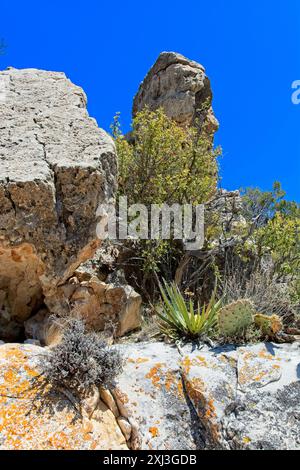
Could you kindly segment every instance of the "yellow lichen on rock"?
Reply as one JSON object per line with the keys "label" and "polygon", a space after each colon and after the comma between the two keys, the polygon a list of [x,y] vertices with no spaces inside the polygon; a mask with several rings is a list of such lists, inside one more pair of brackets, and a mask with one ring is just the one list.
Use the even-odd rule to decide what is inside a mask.
{"label": "yellow lichen on rock", "polygon": [[[74,449],[127,449],[127,445],[113,414],[103,402],[99,401],[90,419],[83,417],[80,411],[80,403],[76,406],[68,400],[66,396],[59,391],[47,389],[42,382],[43,378],[40,374],[37,365],[37,358],[43,349],[32,345],[15,345],[7,344],[0,346],[0,449],[34,449],[38,450],[55,449],[61,450]],[[39,388],[39,381],[44,386]]]}

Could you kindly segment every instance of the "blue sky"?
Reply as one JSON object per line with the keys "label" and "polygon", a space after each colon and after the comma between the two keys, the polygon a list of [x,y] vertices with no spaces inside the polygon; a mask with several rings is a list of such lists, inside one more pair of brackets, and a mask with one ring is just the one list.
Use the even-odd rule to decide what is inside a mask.
{"label": "blue sky", "polygon": [[222,186],[229,189],[245,186],[257,186],[269,190],[274,180],[280,180],[290,199],[300,200],[300,106],[293,105],[291,99],[293,81],[300,79],[300,0],[273,1],[269,0],[200,0],[186,1],[168,0],[103,2],[99,0],[86,0],[82,2],[67,0],[43,2],[35,0],[0,0],[0,37],[4,38],[8,46],[6,55],[0,58],[0,70],[10,65],[18,68],[32,67],[65,72],[73,82],[83,87],[88,97],[89,112],[97,119],[99,126],[108,130],[114,114],[120,110],[125,131],[129,128],[132,100],[140,82],[161,51],[166,50],[177,51],[204,65],[211,80],[214,96],[214,111],[220,122],[220,129],[216,137],[216,143],[222,145],[224,156],[221,161]]}

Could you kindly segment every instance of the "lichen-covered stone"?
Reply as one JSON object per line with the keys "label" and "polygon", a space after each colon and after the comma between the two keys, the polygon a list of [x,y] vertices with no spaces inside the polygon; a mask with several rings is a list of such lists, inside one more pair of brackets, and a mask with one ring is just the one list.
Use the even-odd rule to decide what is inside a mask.
{"label": "lichen-covered stone", "polygon": [[[299,378],[300,356],[300,343],[278,345],[270,343],[262,343],[240,347],[229,345],[212,349],[207,347],[200,349],[187,345],[180,350],[163,343],[143,343],[124,346],[124,353],[127,357],[127,362],[118,382],[120,410],[123,404],[130,418],[137,424],[141,449],[192,449],[196,448],[249,449],[300,449],[300,385]],[[189,408],[192,403],[193,411]]]}
{"label": "lichen-covered stone", "polygon": [[173,449],[191,450],[207,448],[220,449],[300,449],[300,417],[299,343],[278,345],[271,343],[263,343],[241,347],[229,346],[214,348],[204,347],[200,350],[191,345],[177,348],[161,342],[119,345],[126,361],[123,372],[117,380],[116,386],[106,398],[100,390],[80,402],[69,397],[68,391],[58,390],[50,395],[46,407],[39,389],[31,386],[33,379],[39,380],[40,371],[37,365],[37,355],[48,350],[33,345],[0,344],[0,449],[124,449],[128,448],[168,450]]}
{"label": "lichen-covered stone", "polygon": [[37,384],[42,379],[37,363],[38,355],[46,350],[37,346],[16,344],[0,345],[0,450],[15,450],[19,449],[32,450],[69,450],[73,449],[90,450],[96,449],[105,450],[127,449],[126,441],[113,414],[105,404],[100,400],[98,393],[84,402],[80,403],[75,399],[69,399],[69,393],[62,390],[53,391],[48,395],[46,389],[40,390]]}
{"label": "lichen-covered stone", "polygon": [[122,414],[127,413],[129,421],[136,424],[138,432],[138,447],[142,449],[164,450],[177,449],[189,449],[204,448],[204,443],[201,437],[201,430],[197,416],[191,405],[186,399],[179,361],[179,354],[176,348],[160,343],[144,343],[120,346],[121,350],[126,358],[126,362],[123,372],[117,381],[118,394],[114,396],[118,399],[119,409],[125,408]]}
{"label": "lichen-covered stone", "polygon": [[213,446],[222,447],[223,440],[222,433],[222,422],[226,412],[231,403],[236,401],[237,387],[237,380],[236,371],[237,353],[229,347],[213,353],[209,351],[201,351],[197,350],[191,353],[187,347],[187,354],[182,357],[181,364],[184,382],[187,392],[208,435],[208,439]]}
{"label": "lichen-covered stone", "polygon": [[184,378],[187,384],[187,390],[209,435],[212,439],[212,446],[228,449],[300,449],[300,383],[299,378],[300,356],[300,343],[278,345],[270,343],[261,343],[242,347],[226,347],[190,354],[188,350],[183,362]]}

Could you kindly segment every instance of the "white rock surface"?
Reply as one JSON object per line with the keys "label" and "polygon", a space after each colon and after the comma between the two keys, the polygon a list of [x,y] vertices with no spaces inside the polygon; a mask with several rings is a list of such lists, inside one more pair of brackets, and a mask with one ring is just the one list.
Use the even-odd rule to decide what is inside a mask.
{"label": "white rock surface", "polygon": [[[122,399],[129,413],[129,419],[133,419],[137,424],[142,448],[167,449],[219,448],[224,449],[300,449],[300,343],[284,344],[262,343],[241,347],[229,346],[210,349],[206,347],[200,350],[186,345],[179,354],[177,348],[161,343],[145,343],[124,346],[124,354],[128,357],[124,372],[119,379],[118,386],[123,393]],[[193,410],[189,407],[192,402]]]}

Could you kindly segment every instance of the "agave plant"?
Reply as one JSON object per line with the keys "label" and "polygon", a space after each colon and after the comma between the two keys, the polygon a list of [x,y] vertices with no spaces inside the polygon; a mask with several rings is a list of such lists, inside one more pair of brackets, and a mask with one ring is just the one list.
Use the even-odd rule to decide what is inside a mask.
{"label": "agave plant", "polygon": [[174,339],[181,337],[190,337],[194,338],[203,335],[207,336],[213,331],[217,324],[217,314],[221,306],[221,299],[216,301],[214,293],[208,304],[200,307],[199,303],[196,309],[192,300],[186,301],[175,283],[168,284],[164,280],[164,286],[159,285],[162,298],[162,307],[158,315],[160,319],[160,330],[166,335]]}

